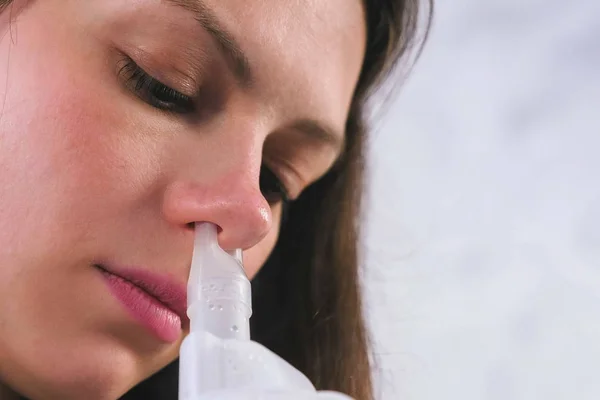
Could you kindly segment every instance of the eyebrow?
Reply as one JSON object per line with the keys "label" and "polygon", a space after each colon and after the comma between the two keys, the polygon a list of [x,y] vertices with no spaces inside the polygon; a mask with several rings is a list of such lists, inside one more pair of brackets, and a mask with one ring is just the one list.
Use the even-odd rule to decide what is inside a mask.
{"label": "eyebrow", "polygon": [[[206,31],[210,34],[224,56],[233,74],[240,85],[247,88],[252,86],[254,82],[252,69],[248,58],[230,32],[225,29],[209,7],[200,0],[166,0],[170,3],[192,13],[194,17]],[[311,119],[303,119],[295,122],[293,128],[304,133],[308,137],[315,139],[333,148],[340,155],[346,140],[344,140],[345,135],[339,133],[333,128]]]}
{"label": "eyebrow", "polygon": [[211,36],[217,44],[239,84],[243,87],[250,87],[253,83],[253,75],[248,58],[234,38],[232,34],[228,31],[219,23],[218,19],[214,14],[204,3],[199,0],[168,0],[169,3],[181,7],[187,11],[192,13],[194,17]]}
{"label": "eyebrow", "polygon": [[295,129],[302,132],[307,136],[323,143],[334,149],[338,155],[341,155],[345,142],[344,135],[336,132],[338,130],[311,119],[302,119],[295,122],[292,126]]}

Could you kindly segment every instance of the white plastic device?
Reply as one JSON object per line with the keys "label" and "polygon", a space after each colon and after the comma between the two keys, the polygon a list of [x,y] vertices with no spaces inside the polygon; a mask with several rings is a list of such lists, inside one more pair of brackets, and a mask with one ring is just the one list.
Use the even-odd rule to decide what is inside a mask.
{"label": "white plastic device", "polygon": [[227,253],[218,245],[216,225],[200,222],[196,227],[196,235],[190,276],[188,282],[188,316],[190,320],[190,332],[183,342],[180,351],[179,400],[231,399],[258,400],[262,399],[311,400],[341,400],[349,397],[334,393],[317,393],[311,382],[301,373],[284,360],[260,344],[250,340],[250,328],[249,319],[252,313],[251,286],[243,268],[241,250]]}

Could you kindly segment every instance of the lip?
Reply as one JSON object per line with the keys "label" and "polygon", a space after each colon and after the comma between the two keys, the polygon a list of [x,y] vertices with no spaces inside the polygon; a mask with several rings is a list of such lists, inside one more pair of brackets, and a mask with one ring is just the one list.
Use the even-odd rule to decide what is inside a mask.
{"label": "lip", "polygon": [[186,313],[187,305],[187,297],[186,286],[180,284],[165,276],[151,272],[146,269],[133,267],[118,267],[113,265],[99,264],[93,264],[101,273],[112,295],[122,304],[132,317],[144,326],[159,339],[165,342],[172,343],[180,338],[183,330],[190,324]]}

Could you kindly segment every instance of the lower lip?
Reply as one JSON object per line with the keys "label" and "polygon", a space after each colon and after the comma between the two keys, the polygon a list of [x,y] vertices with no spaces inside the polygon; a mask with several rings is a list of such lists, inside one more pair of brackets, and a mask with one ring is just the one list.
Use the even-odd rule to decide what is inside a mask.
{"label": "lower lip", "polygon": [[113,296],[118,299],[134,319],[138,321],[159,339],[170,344],[176,341],[180,338],[182,331],[180,317],[175,312],[147,293],[137,286],[120,277],[103,270],[100,270]]}

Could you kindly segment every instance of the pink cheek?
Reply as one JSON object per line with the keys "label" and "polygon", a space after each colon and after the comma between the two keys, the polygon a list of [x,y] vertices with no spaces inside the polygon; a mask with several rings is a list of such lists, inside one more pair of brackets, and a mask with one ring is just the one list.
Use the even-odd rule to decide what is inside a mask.
{"label": "pink cheek", "polygon": [[83,98],[69,88],[65,88],[61,97],[52,104],[47,104],[48,108],[44,112],[40,112],[31,128],[33,136],[37,137],[38,153],[48,164],[48,170],[66,186],[64,190],[71,192],[85,192],[96,193],[104,186],[107,180],[111,180],[111,169],[115,169],[117,163],[110,137],[116,131],[108,128],[109,123],[100,116],[102,106],[94,108],[96,102]]}
{"label": "pink cheek", "polygon": [[[128,122],[126,113],[111,101],[112,94],[98,93],[98,88],[91,84],[86,87],[82,85],[75,85],[67,80],[55,83],[60,89],[60,95],[54,96],[55,91],[47,91],[36,97],[37,109],[32,112],[33,118],[29,131],[35,151],[47,164],[47,171],[66,186],[62,188],[65,193],[79,196],[83,193],[93,197],[100,196],[107,202],[124,200],[141,192],[148,183],[149,169],[158,170],[156,156],[149,154],[148,147]],[[116,95],[125,97],[115,89]]]}
{"label": "pink cheek", "polygon": [[[93,218],[97,220],[112,215],[127,213],[127,208],[139,200],[157,180],[157,175],[161,169],[157,146],[149,141],[145,115],[136,106],[136,100],[127,96],[112,67],[106,64],[106,54],[100,51],[88,51],[96,44],[91,44],[85,57],[78,50],[82,44],[63,28],[55,25],[38,28],[39,22],[29,24],[23,23],[19,30],[19,43],[10,47],[10,62],[5,72],[0,72],[0,81],[8,81],[8,89],[4,96],[3,114],[0,120],[0,156],[5,159],[0,161],[0,183],[7,180],[12,185],[20,185],[19,190],[13,190],[13,204],[18,204],[17,193],[24,193],[31,198],[21,199],[32,203],[22,207],[38,209],[37,203],[44,204],[43,213],[65,219],[65,213],[70,219]],[[4,40],[0,46],[0,59],[8,59],[10,40]]]}
{"label": "pink cheek", "polygon": [[114,73],[101,60],[76,57],[68,45],[62,46],[42,47],[42,39],[32,36],[22,40],[22,49],[15,51],[8,77],[11,82],[6,104],[11,111],[7,116],[13,119],[11,124],[25,146],[37,168],[43,168],[46,176],[55,180],[66,193],[83,192],[94,194],[101,192],[109,196],[115,192],[126,193],[140,183],[136,174],[146,173],[140,163],[147,161],[148,148],[135,135],[135,123],[127,113],[134,100],[127,98]]}

